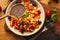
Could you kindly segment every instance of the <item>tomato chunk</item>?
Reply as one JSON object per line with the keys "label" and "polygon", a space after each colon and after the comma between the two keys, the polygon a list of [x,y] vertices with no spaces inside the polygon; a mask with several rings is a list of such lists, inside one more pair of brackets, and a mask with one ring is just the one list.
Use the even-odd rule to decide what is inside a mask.
{"label": "tomato chunk", "polygon": [[24,0],[25,2],[29,2],[29,0]]}

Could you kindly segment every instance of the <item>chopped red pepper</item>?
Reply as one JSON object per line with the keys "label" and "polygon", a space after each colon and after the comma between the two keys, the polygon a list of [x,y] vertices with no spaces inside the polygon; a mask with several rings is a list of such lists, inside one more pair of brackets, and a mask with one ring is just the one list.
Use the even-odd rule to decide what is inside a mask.
{"label": "chopped red pepper", "polygon": [[39,16],[40,14],[41,13],[37,12],[36,11],[35,16]]}

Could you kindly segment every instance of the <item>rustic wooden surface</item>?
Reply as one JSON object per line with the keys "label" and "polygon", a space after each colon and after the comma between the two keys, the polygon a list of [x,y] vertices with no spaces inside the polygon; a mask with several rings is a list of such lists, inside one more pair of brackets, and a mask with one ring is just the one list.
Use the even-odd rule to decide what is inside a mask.
{"label": "rustic wooden surface", "polygon": [[[1,19],[3,20],[0,20],[0,40],[24,40],[24,38],[20,36],[14,34],[14,33],[7,31],[6,30],[5,19]],[[56,9],[57,7],[57,20],[56,24],[54,28],[55,28],[57,33],[60,35],[60,4],[56,4],[52,3],[51,5],[46,5],[42,4],[45,10],[47,9],[51,9],[50,10],[55,7]],[[4,15],[4,13],[2,12],[0,12],[0,17]]]}
{"label": "rustic wooden surface", "polygon": [[3,10],[7,7],[11,0],[0,0],[0,6],[2,7],[2,11]]}
{"label": "rustic wooden surface", "polygon": [[[60,35],[60,0],[59,1],[59,3],[58,4],[52,1],[51,0],[51,5],[45,4],[42,3],[43,6],[45,10],[50,9],[48,10],[53,10],[51,9],[56,8],[57,10],[57,14],[56,12],[57,16],[57,22],[55,24],[55,28],[54,26],[55,31],[59,34],[57,35]],[[38,0],[40,2],[41,4],[40,0]],[[46,0],[46,2],[47,2],[47,1]]]}

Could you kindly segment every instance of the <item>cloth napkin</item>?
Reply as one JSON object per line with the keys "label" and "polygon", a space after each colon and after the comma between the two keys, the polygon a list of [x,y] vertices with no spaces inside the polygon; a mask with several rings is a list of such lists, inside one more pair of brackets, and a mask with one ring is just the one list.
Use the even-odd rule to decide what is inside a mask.
{"label": "cloth napkin", "polygon": [[[60,37],[53,31],[54,30],[53,27],[56,24],[52,22],[48,23],[50,26],[47,27],[47,26],[44,25],[40,31],[35,34],[31,36],[25,37],[26,38],[26,40],[60,40]],[[50,27],[51,26],[51,28]],[[52,28],[52,29],[51,28]]]}

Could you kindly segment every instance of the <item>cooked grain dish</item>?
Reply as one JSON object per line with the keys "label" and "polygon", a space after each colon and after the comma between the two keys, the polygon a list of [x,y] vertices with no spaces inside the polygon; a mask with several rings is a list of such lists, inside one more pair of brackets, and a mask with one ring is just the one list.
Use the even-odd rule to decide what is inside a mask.
{"label": "cooked grain dish", "polygon": [[29,2],[27,2],[23,1],[25,2],[20,2],[20,4],[24,5],[26,9],[26,10],[23,15],[23,16],[18,17],[20,18],[15,18],[9,17],[10,26],[15,29],[16,29],[20,32],[22,33],[27,32],[32,32],[40,27],[41,21],[39,20],[40,18],[40,13],[41,13],[39,9],[38,10],[38,6],[37,8],[36,5]]}

